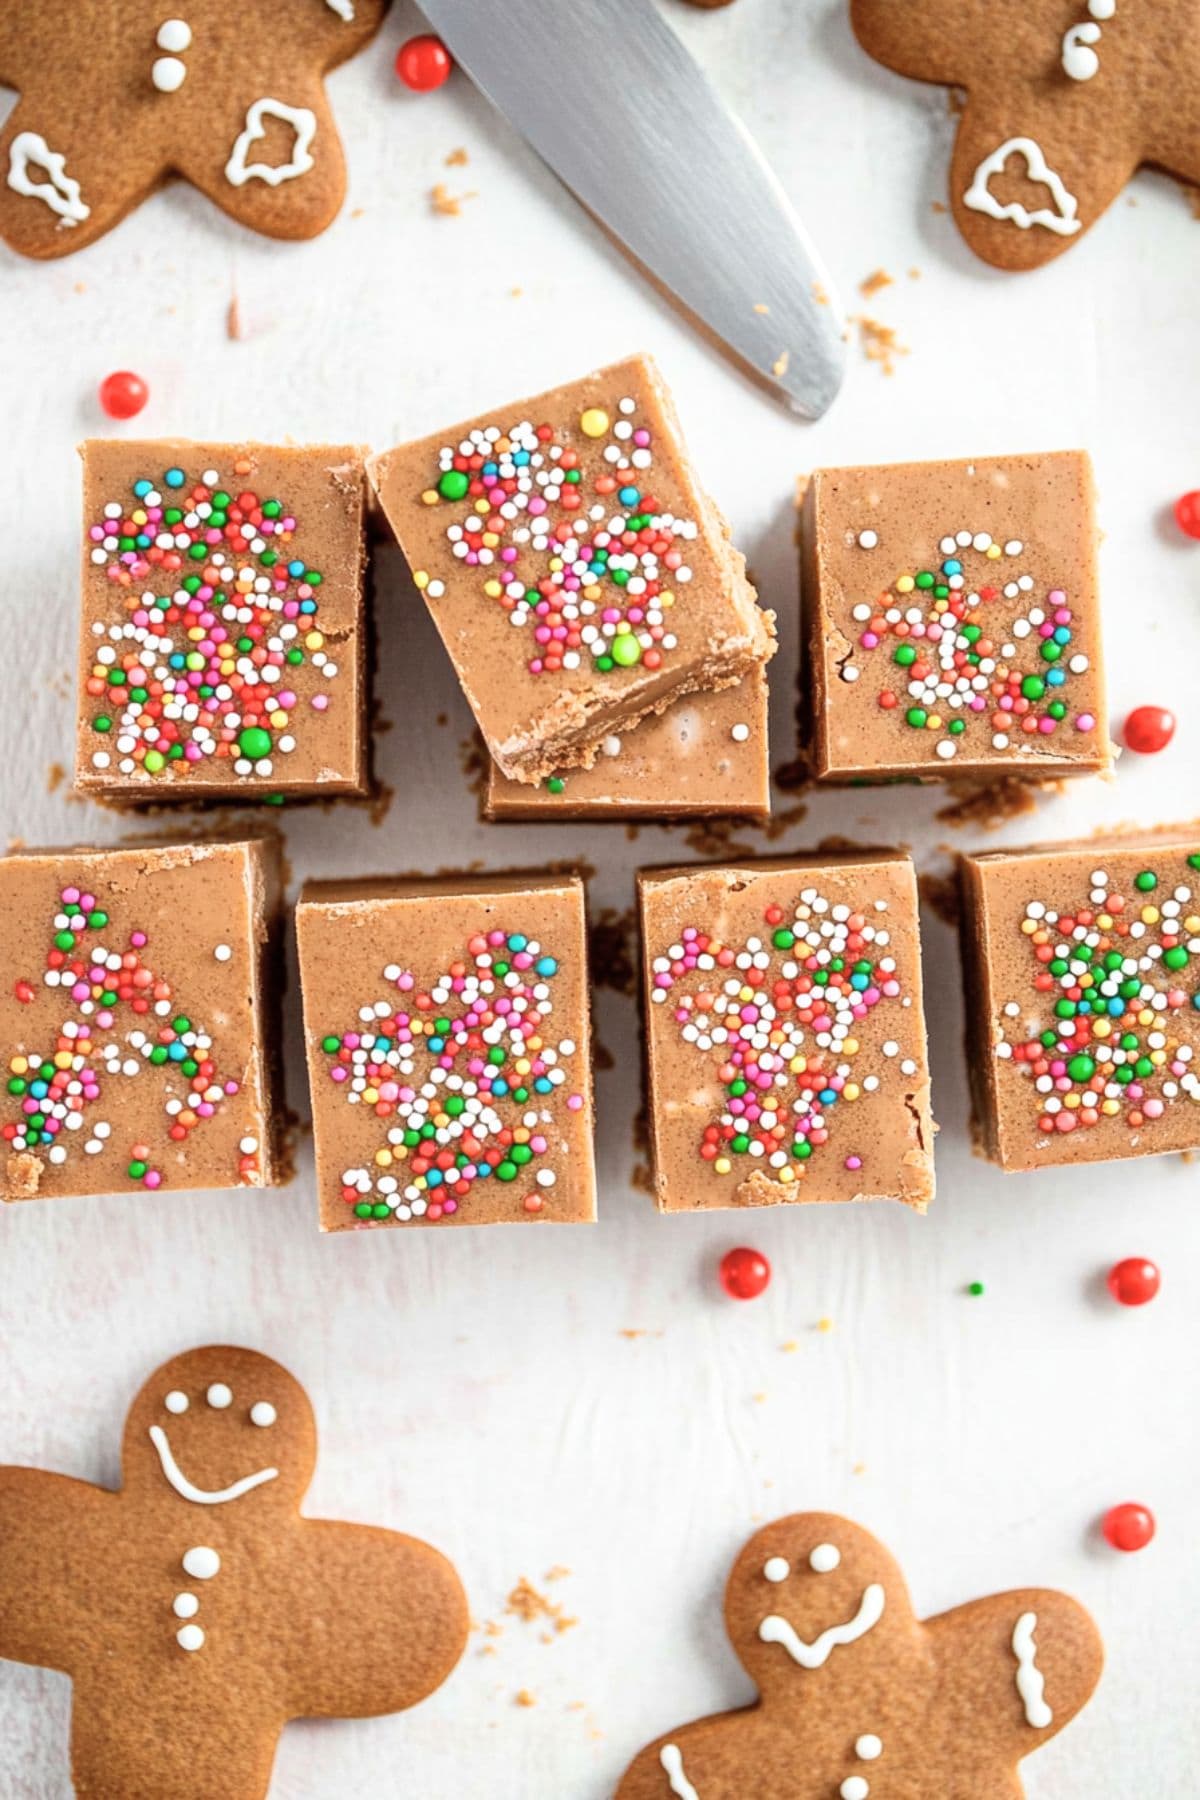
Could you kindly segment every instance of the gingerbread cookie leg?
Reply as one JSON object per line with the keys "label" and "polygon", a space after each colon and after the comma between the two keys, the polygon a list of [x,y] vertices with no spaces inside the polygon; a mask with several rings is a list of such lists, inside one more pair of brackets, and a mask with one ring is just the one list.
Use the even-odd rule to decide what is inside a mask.
{"label": "gingerbread cookie leg", "polygon": [[1004,1793],[999,1783],[1008,1776],[1015,1796],[1022,1792],[1016,1773],[1018,1761],[1062,1730],[1084,1706],[1097,1685],[1103,1665],[1103,1647],[1097,1628],[1085,1609],[1069,1596],[1052,1590],[1027,1589],[998,1594],[956,1608],[926,1622],[939,1664],[939,1717],[947,1744],[957,1744],[956,1766],[962,1770],[962,1794]]}
{"label": "gingerbread cookie leg", "polygon": [[1113,201],[1137,169],[1138,153],[1115,129],[1108,135],[1082,132],[1077,97],[1067,93],[1042,104],[1028,103],[1018,119],[1009,97],[983,89],[970,96],[958,130],[950,171],[950,195],[953,214],[966,243],[986,262],[1008,270],[1036,269],[1062,253]]}
{"label": "gingerbread cookie leg", "polygon": [[178,171],[235,220],[269,236],[294,239],[314,237],[329,225],[343,203],[346,182],[344,157],[328,101],[320,81],[293,82],[270,88],[233,111],[222,107],[221,155],[213,156],[213,141],[190,148],[178,158]]}
{"label": "gingerbread cookie leg", "polygon": [[101,237],[158,184],[159,164],[156,155],[138,159],[128,149],[123,156],[122,186],[116,190],[107,182],[105,140],[92,129],[93,110],[85,93],[68,118],[63,116],[61,99],[54,108],[32,96],[18,103],[0,135],[0,237],[21,254],[46,259],[64,255]]}

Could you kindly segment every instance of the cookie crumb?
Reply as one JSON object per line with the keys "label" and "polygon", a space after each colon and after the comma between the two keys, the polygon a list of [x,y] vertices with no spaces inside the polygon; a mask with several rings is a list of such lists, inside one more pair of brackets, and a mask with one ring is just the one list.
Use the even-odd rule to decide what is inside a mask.
{"label": "cookie crumb", "polygon": [[814,281],[812,284],[812,291],[813,297],[818,304],[823,305],[829,305],[829,298],[827,293],[820,282]]}
{"label": "cookie crumb", "polygon": [[[578,1624],[577,1618],[566,1615],[562,1606],[550,1600],[533,1586],[523,1575],[509,1594],[505,1610],[529,1624],[540,1618],[547,1618],[552,1625],[554,1634],[560,1634]],[[542,1640],[549,1643],[553,1639],[547,1635]]]}
{"label": "cookie crumb", "polygon": [[455,167],[466,166],[469,161],[468,150],[463,146],[458,146],[451,150],[444,159],[444,167]]}
{"label": "cookie crumb", "polygon": [[225,312],[225,331],[228,341],[239,341],[243,336],[238,296],[235,292],[230,298]]}
{"label": "cookie crumb", "polygon": [[522,1688],[515,1694],[515,1705],[524,1708],[530,1708],[537,1704],[536,1696],[527,1688]]}
{"label": "cookie crumb", "polygon": [[866,315],[853,315],[849,323],[858,325],[862,350],[866,360],[879,364],[884,375],[889,377],[894,374],[896,358],[910,354],[908,347],[900,343],[896,329]]}
{"label": "cookie crumb", "polygon": [[859,291],[864,297],[869,298],[884,288],[893,284],[893,279],[889,273],[882,268],[878,268],[859,283]]}
{"label": "cookie crumb", "polygon": [[950,208],[942,201],[935,200],[931,202],[931,210],[936,214],[946,214]]}
{"label": "cookie crumb", "polygon": [[761,303],[755,303],[753,309],[756,314],[765,315],[769,314],[770,310],[768,304]]}
{"label": "cookie crumb", "polygon": [[429,198],[431,209],[438,216],[460,216],[465,202],[478,196],[473,190],[458,194],[452,194],[444,183],[438,182],[430,191]]}
{"label": "cookie crumb", "polygon": [[556,1564],[547,1572],[544,1578],[547,1582],[553,1582],[566,1578],[571,1574],[571,1570],[566,1566]]}
{"label": "cookie crumb", "polygon": [[47,773],[47,792],[52,793],[56,792],[65,777],[66,772],[64,766],[61,762],[55,761],[50,764]]}
{"label": "cookie crumb", "polygon": [[786,374],[790,360],[790,354],[785,350],[779,356],[772,365],[772,372],[777,378],[781,378]]}
{"label": "cookie crumb", "polygon": [[834,1328],[834,1322],[829,1316],[823,1316],[817,1322],[814,1329],[821,1334],[828,1334],[832,1332]]}
{"label": "cookie crumb", "polygon": [[799,1342],[795,1339],[788,1339],[780,1347],[783,1352],[788,1353],[796,1353],[799,1348]]}

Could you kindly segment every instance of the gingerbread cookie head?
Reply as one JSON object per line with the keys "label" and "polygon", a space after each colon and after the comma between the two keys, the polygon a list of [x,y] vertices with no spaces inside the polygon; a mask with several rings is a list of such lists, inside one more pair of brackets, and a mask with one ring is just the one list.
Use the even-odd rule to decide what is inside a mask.
{"label": "gingerbread cookie head", "polygon": [[308,1396],[286,1369],[266,1356],[241,1348],[211,1346],[180,1354],[155,1371],[136,1396],[126,1419],[122,1457],[125,1492],[164,1500],[167,1488],[181,1501],[199,1507],[235,1511],[239,1515],[295,1511],[309,1486],[316,1460],[316,1427]]}
{"label": "gingerbread cookie head", "polygon": [[743,1549],[733,1567],[726,1590],[725,1614],[730,1643],[765,1698],[779,1695],[796,1704],[826,1708],[851,1695],[861,1696],[876,1674],[920,1653],[919,1629],[899,1567],[881,1544],[859,1526],[832,1514],[810,1513],[787,1517],[761,1530]]}
{"label": "gingerbread cookie head", "polygon": [[1200,182],[1200,39],[1195,30],[1195,0],[1157,0],[1151,7],[1129,0],[881,0],[851,0],[852,28],[868,53],[898,73],[967,90],[953,155],[950,198],[955,220],[971,248],[990,264],[1015,271],[1040,266],[1071,247],[1109,206],[1141,163],[1151,163],[1189,182]]}
{"label": "gingerbread cookie head", "polygon": [[0,135],[0,235],[17,251],[42,258],[62,255],[98,239],[171,174],[191,182],[234,218],[273,237],[307,238],[326,228],[341,205],[346,183],[341,147],[323,86],[324,73],[359,49],[380,25],[388,0],[246,0],[234,10],[210,0],[187,0],[176,15],[160,0],[107,0],[102,31],[93,9],[70,0],[7,0],[0,19],[0,81],[22,96]]}

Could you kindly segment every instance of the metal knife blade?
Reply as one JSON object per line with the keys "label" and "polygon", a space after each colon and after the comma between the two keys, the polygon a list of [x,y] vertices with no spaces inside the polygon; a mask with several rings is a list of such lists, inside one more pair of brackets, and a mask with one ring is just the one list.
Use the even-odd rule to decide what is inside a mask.
{"label": "metal knife blade", "polygon": [[421,0],[422,10],[462,67],[580,201],[679,302],[803,417],[817,418],[827,409],[839,389],[844,367],[843,321],[824,267],[777,179],[754,142],[650,0],[437,0]]}

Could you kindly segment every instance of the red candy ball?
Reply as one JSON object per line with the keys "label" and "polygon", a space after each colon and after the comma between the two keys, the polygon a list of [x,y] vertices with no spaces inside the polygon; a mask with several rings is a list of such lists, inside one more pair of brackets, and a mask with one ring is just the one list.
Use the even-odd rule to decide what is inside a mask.
{"label": "red candy ball", "polygon": [[1177,523],[1183,532],[1194,539],[1200,539],[1200,489],[1185,494],[1176,501],[1174,510]]}
{"label": "red candy ball", "polygon": [[431,34],[423,34],[407,40],[397,53],[395,61],[396,73],[406,86],[417,92],[432,91],[443,85],[450,75],[453,65],[449,52],[439,38]]}
{"label": "red candy ball", "polygon": [[131,371],[122,370],[111,373],[104,378],[99,387],[99,396],[102,408],[109,417],[122,420],[134,417],[143,409],[149,398],[149,387],[142,377]]}
{"label": "red candy ball", "polygon": [[1120,1304],[1127,1306],[1141,1306],[1152,1300],[1159,1293],[1160,1273],[1153,1261],[1139,1257],[1131,1257],[1120,1261],[1111,1268],[1107,1277],[1108,1290]]}
{"label": "red candy ball", "polygon": [[730,1297],[741,1300],[755,1299],[764,1292],[771,1278],[770,1263],[762,1254],[750,1248],[741,1247],[728,1251],[721,1261],[719,1271],[721,1285]]}
{"label": "red candy ball", "polygon": [[1156,1528],[1153,1514],[1142,1504],[1129,1502],[1112,1507],[1105,1514],[1102,1521],[1103,1536],[1112,1548],[1129,1553],[1141,1550],[1153,1540]]}
{"label": "red candy ball", "polygon": [[1175,715],[1168,709],[1155,706],[1140,706],[1129,713],[1124,726],[1124,740],[1127,747],[1138,754],[1154,754],[1164,749],[1173,738],[1176,725]]}

